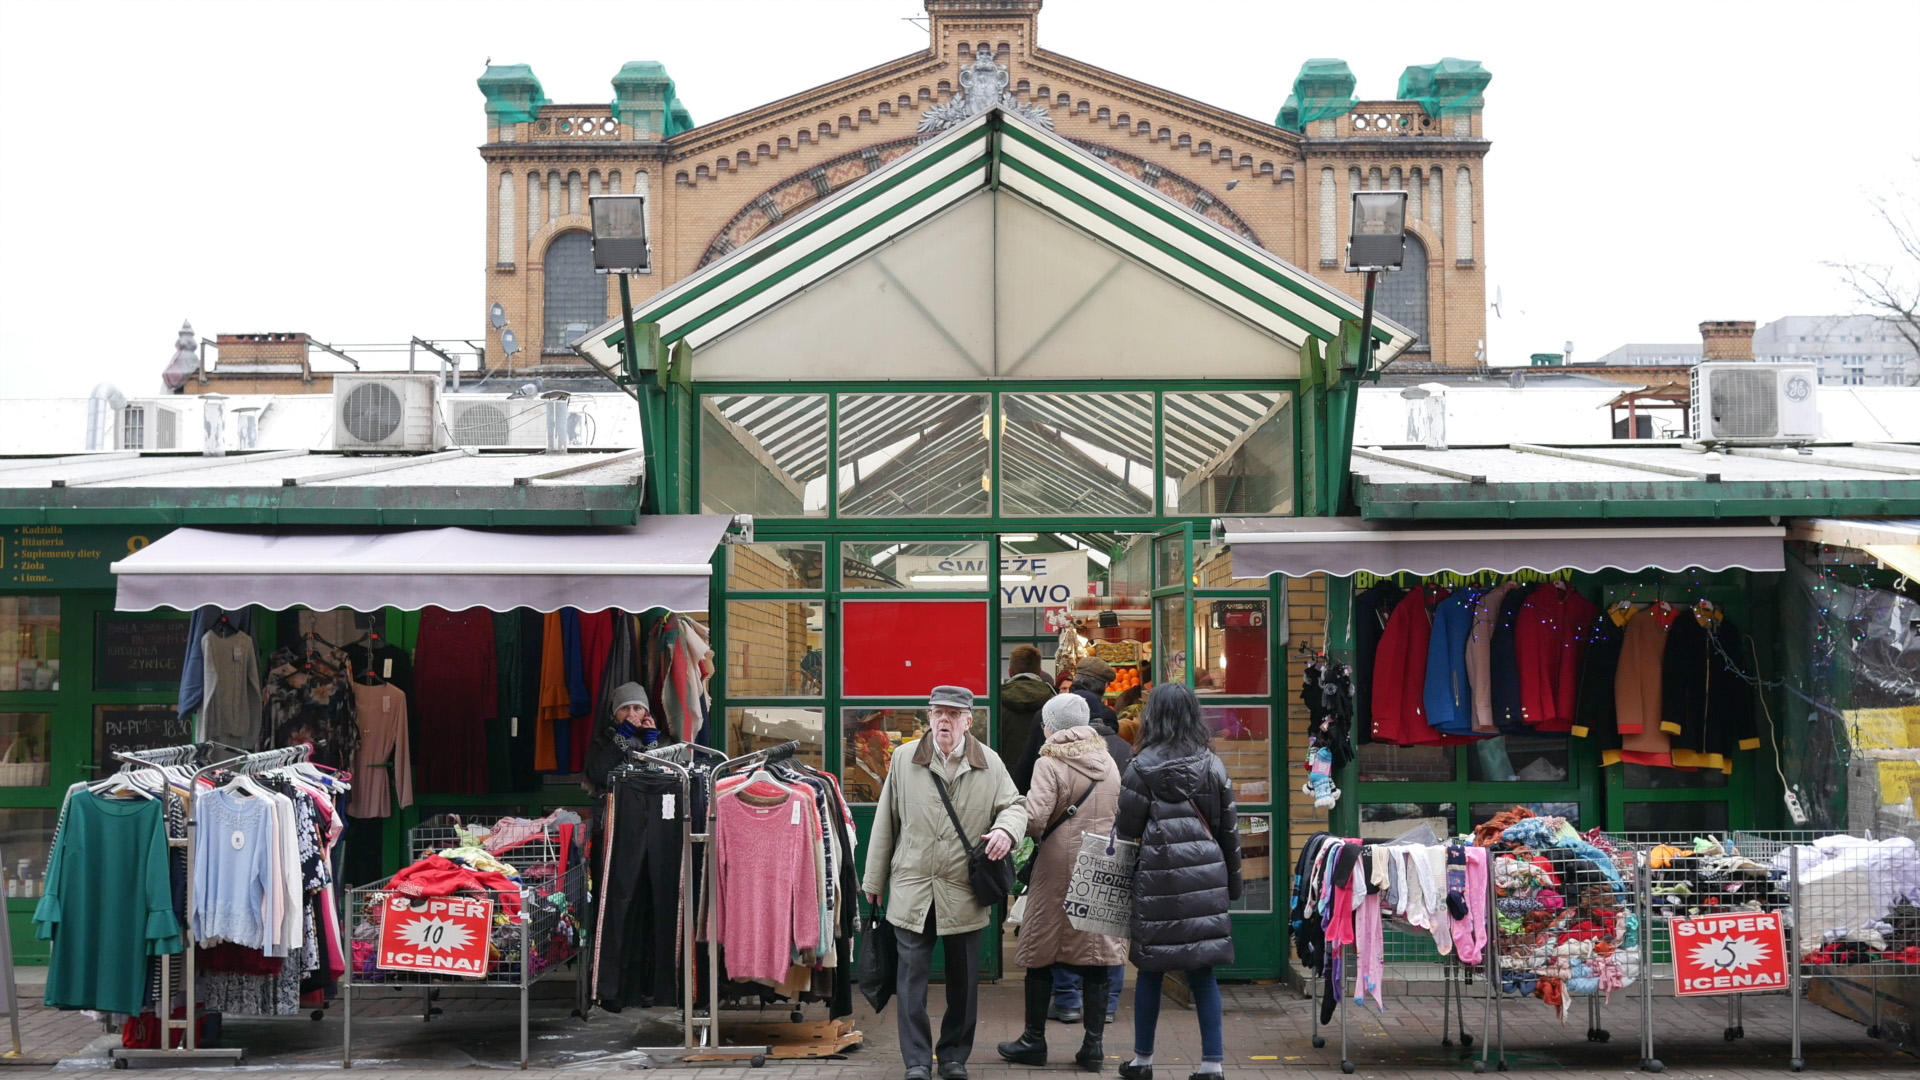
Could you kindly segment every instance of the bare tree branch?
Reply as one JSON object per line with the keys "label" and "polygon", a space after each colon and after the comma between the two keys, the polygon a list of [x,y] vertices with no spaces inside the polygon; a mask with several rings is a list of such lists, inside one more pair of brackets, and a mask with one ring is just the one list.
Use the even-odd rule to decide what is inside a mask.
{"label": "bare tree branch", "polygon": [[[1874,212],[1893,239],[1902,257],[1893,265],[1868,263],[1828,262],[1853,295],[1861,314],[1874,318],[1896,333],[1920,356],[1920,224],[1915,223],[1920,204],[1914,193],[1920,185],[1906,184],[1895,195],[1872,198]],[[1907,385],[1920,385],[1920,363],[1907,373]],[[1915,158],[1916,173],[1920,175],[1920,158]]]}

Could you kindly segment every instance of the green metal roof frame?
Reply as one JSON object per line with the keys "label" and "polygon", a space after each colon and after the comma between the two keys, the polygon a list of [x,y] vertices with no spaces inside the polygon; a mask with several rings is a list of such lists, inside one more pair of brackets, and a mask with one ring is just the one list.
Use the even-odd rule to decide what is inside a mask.
{"label": "green metal roof frame", "polygon": [[[1014,115],[995,110],[969,121],[760,236],[723,259],[632,310],[634,322],[657,324],[666,345],[684,341],[696,349],[784,302],[980,190],[1009,192],[1136,260],[1293,347],[1334,341],[1343,321],[1359,321],[1362,305],[1304,272],[1115,171],[1083,149]],[[619,371],[624,322],[615,318],[586,335],[578,349],[604,370]],[[1415,334],[1376,318],[1377,356],[1382,363],[1411,347]]]}

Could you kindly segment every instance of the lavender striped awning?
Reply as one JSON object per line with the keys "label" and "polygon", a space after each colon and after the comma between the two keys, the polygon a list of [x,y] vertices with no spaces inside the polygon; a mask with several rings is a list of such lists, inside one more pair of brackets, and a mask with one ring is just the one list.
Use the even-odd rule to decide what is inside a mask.
{"label": "lavender striped awning", "polygon": [[708,610],[712,555],[732,519],[724,515],[648,516],[632,527],[568,530],[432,528],[367,531],[180,528],[111,566],[118,582],[116,607],[122,611],[193,610],[201,606],[375,610],[426,608],[554,611],[567,606],[584,611]]}
{"label": "lavender striped awning", "polygon": [[1517,527],[1404,525],[1353,518],[1229,518],[1217,520],[1215,532],[1232,548],[1234,578],[1323,574],[1346,577],[1357,572],[1418,574],[1577,570],[1722,570],[1783,571],[1785,528],[1774,526],[1599,526]]}

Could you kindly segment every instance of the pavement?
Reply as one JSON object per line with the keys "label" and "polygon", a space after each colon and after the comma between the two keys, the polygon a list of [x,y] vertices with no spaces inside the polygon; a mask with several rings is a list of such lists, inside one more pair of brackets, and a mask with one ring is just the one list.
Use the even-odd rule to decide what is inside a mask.
{"label": "pavement", "polygon": [[[900,1080],[893,1008],[878,1018],[861,1001],[852,1022],[864,1033],[864,1046],[833,1059],[772,1059],[759,1069],[739,1063],[677,1064],[656,1060],[634,1047],[677,1043],[677,1014],[634,1010],[575,1018],[569,983],[560,978],[540,985],[530,1014],[531,1076],[559,1078],[648,1068],[697,1080]],[[518,997],[451,987],[439,996],[440,1015],[426,1022],[423,994],[381,989],[358,992],[354,1008],[355,1078],[416,1077],[421,1071],[476,1068],[518,1071]],[[1787,1075],[1789,1001],[1783,996],[1749,996],[1744,1003],[1744,1039],[1728,1042],[1726,1001],[1677,1000],[1663,984],[1656,988],[1657,1055],[1669,1077],[1726,1080]],[[1307,1080],[1341,1077],[1339,1024],[1317,1030],[1329,1044],[1315,1049],[1314,1003],[1287,986],[1224,985],[1228,1080]],[[1360,1077],[1411,1077],[1428,1080],[1471,1075],[1481,1049],[1482,1003],[1469,997],[1466,1020],[1473,1046],[1452,1045],[1442,1045],[1442,1002],[1434,983],[1389,994],[1385,1013],[1348,1007],[1349,1055]],[[1588,1041],[1586,1009],[1577,1005],[1566,1026],[1538,1000],[1511,1000],[1499,1011],[1510,1070],[1584,1078],[1639,1076],[1640,998],[1630,991],[1600,1013],[1608,1041]],[[226,1042],[248,1051],[240,1072],[272,1071],[288,1080],[340,1076],[344,1011],[337,1001],[323,1018],[225,1019]],[[1887,1042],[1867,1038],[1863,1026],[1803,1001],[1804,1076],[1920,1077],[1920,1060]],[[66,1074],[108,1068],[107,1049],[119,1041],[83,1015],[46,1009],[38,1003],[38,988],[22,986],[23,1057],[0,1061],[29,1072]],[[1070,1059],[1079,1042],[1079,1026],[1049,1023],[1050,1049],[1058,1063],[1043,1069],[1005,1065],[994,1055],[993,1043],[1019,1034],[1022,989],[1017,979],[982,987],[979,1031],[971,1073],[975,1080],[1036,1080],[1077,1076]],[[1162,1010],[1155,1068],[1161,1080],[1184,1080],[1200,1057],[1195,1013],[1168,1003]],[[1107,1042],[1109,1079],[1132,1041],[1130,992]],[[788,1021],[788,1009],[723,1010],[721,1025]],[[808,1022],[825,1019],[816,1005],[805,1012]]]}

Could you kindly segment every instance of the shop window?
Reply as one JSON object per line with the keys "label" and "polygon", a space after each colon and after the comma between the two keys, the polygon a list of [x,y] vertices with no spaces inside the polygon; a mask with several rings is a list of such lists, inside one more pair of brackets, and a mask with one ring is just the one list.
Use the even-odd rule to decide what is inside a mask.
{"label": "shop window", "polygon": [[1359,809],[1359,838],[1366,842],[1386,842],[1423,827],[1430,831],[1433,842],[1440,842],[1456,834],[1457,804],[1450,802],[1363,803]]}
{"label": "shop window", "polygon": [[1239,815],[1237,830],[1241,847],[1243,896],[1230,904],[1230,911],[1238,913],[1265,913],[1274,910],[1273,861],[1274,857],[1273,844],[1272,817],[1267,814]]}
{"label": "shop window", "polygon": [[1571,801],[1522,802],[1502,801],[1487,803],[1472,803],[1469,808],[1471,825],[1478,825],[1518,805],[1523,807],[1536,816],[1548,816],[1564,818],[1577,828],[1582,827],[1580,802]]}
{"label": "shop window", "polygon": [[1384,274],[1377,293],[1379,311],[1381,315],[1413,332],[1419,339],[1414,348],[1418,350],[1429,350],[1428,254],[1419,236],[1409,233],[1406,237],[1405,257],[1402,267],[1398,272]]}
{"label": "shop window", "polygon": [[0,787],[21,788],[45,787],[49,782],[51,755],[51,715],[43,713],[0,713]]}
{"label": "shop window", "polygon": [[1271,710],[1264,706],[1208,706],[1203,709],[1203,717],[1214,734],[1213,748],[1224,764],[1233,783],[1237,804],[1265,804],[1273,802],[1272,780]]}
{"label": "shop window", "polygon": [[[94,689],[103,691],[176,692],[182,676],[191,620],[186,615],[142,613],[101,613],[95,619]],[[329,641],[348,641],[349,637],[328,637]]]}
{"label": "shop window", "polygon": [[1467,748],[1470,781],[1549,783],[1565,783],[1570,779],[1571,755],[1568,738],[1563,735],[1521,735],[1517,734],[1480,740]]}
{"label": "shop window", "polygon": [[61,641],[60,603],[58,597],[0,596],[0,692],[51,692],[59,689]]}
{"label": "shop window", "polygon": [[984,394],[895,394],[841,394],[836,410],[838,513],[847,517],[949,517],[982,516],[988,512],[990,488],[989,397]]}
{"label": "shop window", "polygon": [[1728,784],[1728,775],[1717,770],[1705,769],[1692,771],[1627,764],[1622,763],[1619,767],[1622,771],[1622,784],[1629,790],[1680,791],[1724,789]]}
{"label": "shop window", "polygon": [[727,588],[734,592],[767,591],[819,591],[823,588],[824,543],[768,543],[733,545],[727,546]]}
{"label": "shop window", "polygon": [[[857,803],[871,803],[877,801],[888,772],[893,751],[903,744],[925,736],[929,730],[928,710],[923,707],[846,708],[842,712],[843,750],[842,783],[847,801]],[[977,739],[986,743],[988,736],[988,716],[986,708],[975,708],[970,732]]]}
{"label": "shop window", "polygon": [[1158,598],[1153,601],[1153,638],[1155,650],[1156,682],[1182,683],[1187,681],[1188,657],[1183,633],[1189,616],[1188,598],[1183,595],[1175,594]]}
{"label": "shop window", "polygon": [[[594,270],[591,252],[591,237],[585,232],[569,231],[555,238],[547,248],[544,260],[544,332],[542,349],[544,353],[567,353],[574,341],[605,319],[607,308],[607,286],[605,278]],[[578,199],[578,175],[572,181],[572,197]]]}
{"label": "shop window", "polygon": [[726,604],[727,695],[734,698],[777,697],[819,697],[824,691],[824,603],[803,601],[731,601]]}
{"label": "shop window", "polygon": [[1630,802],[1623,805],[1624,829],[1630,832],[1652,832],[1695,835],[1724,835],[1730,827],[1728,803],[1723,802]]}
{"label": "shop window", "polygon": [[801,743],[795,759],[820,770],[825,770],[825,710],[815,708],[757,707],[733,707],[727,710],[726,751],[730,756],[739,756],[794,741]]}
{"label": "shop window", "polygon": [[1274,391],[1166,394],[1164,420],[1163,500],[1167,513],[1189,516],[1291,514],[1293,509],[1294,423],[1290,394]]}
{"label": "shop window", "polygon": [[26,899],[44,895],[47,860],[53,840],[58,811],[53,809],[0,809],[0,852],[4,852],[8,861],[0,867],[0,876],[4,876],[7,897]]}
{"label": "shop window", "polygon": [[703,512],[790,518],[824,516],[827,510],[828,398],[824,395],[716,395],[704,397],[701,421],[700,488]]}
{"label": "shop window", "polygon": [[1270,644],[1272,637],[1270,605],[1266,599],[1239,598],[1227,599],[1201,598],[1194,600],[1195,692],[1199,694],[1259,696],[1267,695],[1270,683]]}
{"label": "shop window", "polygon": [[985,593],[989,580],[985,544],[977,542],[939,542],[915,543],[881,541],[842,544],[841,589],[849,591],[925,591]]}
{"label": "shop window", "polygon": [[890,698],[923,698],[936,685],[962,686],[983,697],[989,694],[988,606],[985,600],[900,600],[895,599],[847,600],[840,609],[842,672],[841,693],[847,697]]}
{"label": "shop window", "polygon": [[1456,758],[1452,748],[1432,747],[1404,747],[1381,743],[1370,743],[1359,746],[1357,756],[1360,782],[1450,782],[1456,778]]}
{"label": "shop window", "polygon": [[196,741],[192,721],[180,719],[175,704],[113,704],[96,706],[94,710],[94,771],[102,775],[117,770],[121,763],[114,757],[114,753],[180,745]]}
{"label": "shop window", "polygon": [[1007,394],[1001,396],[1003,416],[1001,446],[1001,513],[1006,516],[1063,515],[1075,517],[1144,516],[1153,514],[1154,402],[1151,393]]}

